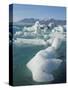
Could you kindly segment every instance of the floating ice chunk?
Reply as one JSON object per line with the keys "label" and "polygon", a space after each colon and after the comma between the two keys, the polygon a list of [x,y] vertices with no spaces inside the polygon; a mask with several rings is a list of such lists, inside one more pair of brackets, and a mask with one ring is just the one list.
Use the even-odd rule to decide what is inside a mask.
{"label": "floating ice chunk", "polygon": [[34,81],[39,82],[46,82],[54,80],[54,77],[52,73],[54,70],[58,69],[62,61],[63,60],[57,59],[56,58],[55,49],[52,47],[48,47],[47,49],[39,51],[27,64],[28,69],[32,72],[32,76]]}
{"label": "floating ice chunk", "polygon": [[41,26],[39,22],[40,21],[36,21],[34,25],[30,27],[24,27],[24,31],[23,29],[24,33],[25,31],[32,32],[36,32],[36,33],[40,30],[40,26]]}
{"label": "floating ice chunk", "polygon": [[18,39],[14,40],[14,44],[16,45],[20,45],[18,46],[23,45],[42,45],[46,46],[48,44],[42,39],[28,39],[20,38],[16,38]]}
{"label": "floating ice chunk", "polygon": [[57,35],[55,36],[57,37],[55,37],[51,46],[43,50],[41,50],[29,61],[26,65],[28,68],[32,73],[33,80],[35,80],[37,82],[46,82],[54,80],[54,77],[52,73],[54,73],[52,72],[59,68],[60,64],[61,64],[62,60],[58,59],[56,55],[56,50],[61,46],[63,39],[63,35],[61,34]]}
{"label": "floating ice chunk", "polygon": [[20,36],[24,33],[22,31],[18,31],[13,35],[16,36]]}
{"label": "floating ice chunk", "polygon": [[51,30],[55,25],[54,23],[49,23],[48,26]]}
{"label": "floating ice chunk", "polygon": [[[52,72],[55,71],[56,69],[58,69],[61,63],[63,61],[59,59],[47,59],[40,55],[40,57],[38,55],[33,58],[33,59],[27,63],[27,67],[28,67],[28,69],[32,72],[32,76],[34,81],[35,80],[36,82],[48,82],[48,81],[51,81],[54,80],[54,77]],[[40,58],[40,57],[42,57]]]}

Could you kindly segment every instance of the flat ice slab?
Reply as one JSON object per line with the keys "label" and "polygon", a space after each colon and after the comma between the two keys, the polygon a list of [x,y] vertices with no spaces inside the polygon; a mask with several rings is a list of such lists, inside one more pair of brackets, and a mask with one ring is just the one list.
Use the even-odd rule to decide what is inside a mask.
{"label": "flat ice slab", "polygon": [[20,45],[45,45],[45,41],[42,39],[28,39],[18,38],[13,42],[17,45],[17,44]]}

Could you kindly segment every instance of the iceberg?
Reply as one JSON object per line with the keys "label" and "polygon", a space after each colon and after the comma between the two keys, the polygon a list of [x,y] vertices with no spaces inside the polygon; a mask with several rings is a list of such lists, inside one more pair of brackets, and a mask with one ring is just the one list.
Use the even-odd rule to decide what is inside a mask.
{"label": "iceberg", "polygon": [[57,49],[60,48],[61,45],[64,39],[64,38],[63,34],[59,33],[60,34],[57,34],[53,40],[53,42],[51,42],[51,46],[50,46],[43,50],[41,50],[29,61],[26,65],[27,67],[32,73],[33,80],[37,82],[44,82],[53,81],[54,80],[53,71],[57,70],[61,64],[62,62],[62,60],[57,57],[56,52],[57,54]]}
{"label": "iceberg", "polygon": [[21,31],[19,31],[15,33],[14,36],[20,36],[24,33]]}

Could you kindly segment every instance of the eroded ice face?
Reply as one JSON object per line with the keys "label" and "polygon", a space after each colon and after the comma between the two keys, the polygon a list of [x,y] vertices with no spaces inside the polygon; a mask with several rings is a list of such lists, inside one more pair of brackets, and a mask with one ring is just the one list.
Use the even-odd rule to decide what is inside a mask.
{"label": "eroded ice face", "polygon": [[32,76],[34,81],[39,82],[46,82],[54,80],[53,71],[57,70],[62,62],[62,60],[57,58],[56,53],[56,49],[57,51],[58,47],[59,49],[63,41],[63,36],[64,35],[61,34],[57,35],[53,41],[52,45],[49,47],[43,50],[40,50],[27,64],[28,69],[32,72]]}
{"label": "eroded ice face", "polygon": [[53,71],[57,70],[59,67],[62,61],[63,60],[57,59],[47,59],[42,56],[37,56],[39,55],[35,56],[36,57],[32,58],[32,60],[30,60],[27,64],[28,69],[32,72],[32,76],[34,81],[39,82],[46,82],[54,80]]}

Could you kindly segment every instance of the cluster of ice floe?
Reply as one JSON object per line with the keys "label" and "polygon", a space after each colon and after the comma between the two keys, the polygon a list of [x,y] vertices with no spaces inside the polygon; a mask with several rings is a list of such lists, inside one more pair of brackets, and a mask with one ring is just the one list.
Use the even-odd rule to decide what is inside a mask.
{"label": "cluster of ice floe", "polygon": [[41,32],[41,27],[45,28],[43,26],[42,24],[41,26],[38,20],[33,26],[29,27],[25,27],[21,30],[23,31],[19,31],[14,34],[14,36],[18,37],[19,36],[24,38],[29,37],[35,38],[39,36],[38,35],[42,36],[40,35],[44,32],[42,30]]}
{"label": "cluster of ice floe", "polygon": [[[14,42],[14,44],[19,45],[21,45],[25,44],[30,45],[28,44],[33,45],[34,44],[35,45],[41,45],[45,44],[45,40],[47,40],[53,38],[54,38],[55,34],[58,32],[63,33],[61,34],[66,33],[64,31],[64,27],[60,25],[56,27],[54,27],[54,23],[50,23],[48,24],[50,25],[46,26],[42,24],[42,25],[38,22],[40,21],[36,21],[34,25],[30,27],[24,27],[21,31],[17,31],[13,36],[14,40],[13,38]],[[28,40],[29,40],[29,41],[28,42]],[[40,44],[40,43],[41,43],[42,44]]]}

